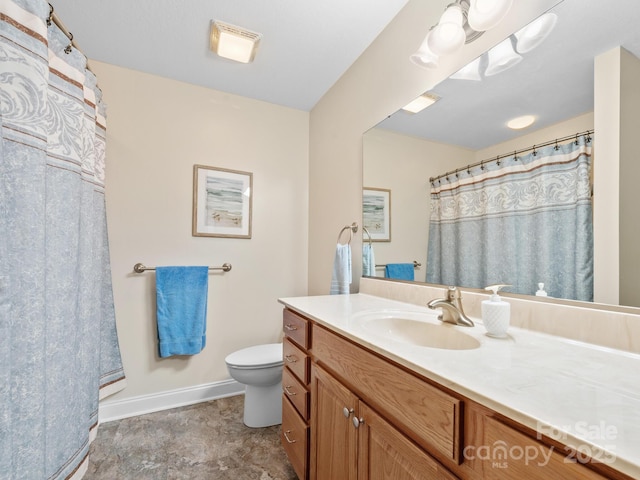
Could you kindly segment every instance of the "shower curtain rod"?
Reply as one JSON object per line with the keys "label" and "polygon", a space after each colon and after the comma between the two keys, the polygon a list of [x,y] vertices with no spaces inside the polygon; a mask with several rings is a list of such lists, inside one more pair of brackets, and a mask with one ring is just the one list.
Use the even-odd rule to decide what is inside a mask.
{"label": "shower curtain rod", "polygon": [[460,172],[465,170],[469,173],[469,169],[480,166],[484,169],[485,164],[495,161],[499,166],[500,162],[500,159],[518,155],[519,154],[533,150],[533,156],[537,154],[536,149],[539,148],[549,146],[555,144],[557,149],[558,143],[573,139],[577,142],[579,136],[587,135],[587,142],[591,141],[591,135],[594,134],[594,130],[590,129],[583,132],[579,132],[573,135],[557,138],[553,140],[539,144],[536,144],[526,148],[505,154],[500,155],[467,165],[466,167],[458,168],[454,170],[435,177],[430,177],[429,180],[432,185],[443,178],[447,178],[451,175],[456,175]]}
{"label": "shower curtain rod", "polygon": [[[71,53],[72,47],[81,52],[81,51],[74,39],[73,35],[66,27],[54,11],[53,5],[49,2],[50,11],[49,16],[47,20],[47,25],[50,26],[52,22],[56,25],[69,40],[70,42],[64,50],[64,52],[68,54]],[[86,69],[94,73],[91,69],[87,63]]]}

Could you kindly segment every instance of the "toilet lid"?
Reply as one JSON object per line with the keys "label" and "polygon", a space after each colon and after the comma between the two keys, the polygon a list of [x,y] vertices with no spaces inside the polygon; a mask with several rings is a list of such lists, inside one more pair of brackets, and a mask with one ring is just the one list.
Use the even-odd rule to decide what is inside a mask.
{"label": "toilet lid", "polygon": [[225,360],[226,363],[235,366],[243,367],[258,366],[266,366],[274,364],[279,364],[283,363],[283,350],[282,343],[276,343],[272,344],[266,344],[254,346],[239,350],[228,355]]}

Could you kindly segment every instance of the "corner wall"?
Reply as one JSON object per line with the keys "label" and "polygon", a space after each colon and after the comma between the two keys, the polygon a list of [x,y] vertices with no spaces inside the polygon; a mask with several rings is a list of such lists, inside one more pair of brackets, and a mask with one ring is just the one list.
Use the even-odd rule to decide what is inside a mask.
{"label": "corner wall", "polygon": [[[229,378],[224,359],[231,351],[261,343],[280,341],[282,309],[276,298],[307,294],[308,196],[308,113],[93,61],[90,65],[97,76],[108,107],[107,130],[107,213],[117,325],[128,388],[101,403],[101,408],[111,402],[224,381]],[[199,355],[159,359],[157,352],[157,334],[155,320],[155,280],[153,272],[132,273],[133,265],[139,261],[148,266],[167,265],[201,265],[218,266],[225,262],[233,264],[231,272],[210,272],[206,347]],[[191,236],[193,164],[201,164],[253,173],[253,218],[251,239],[196,237]]]}

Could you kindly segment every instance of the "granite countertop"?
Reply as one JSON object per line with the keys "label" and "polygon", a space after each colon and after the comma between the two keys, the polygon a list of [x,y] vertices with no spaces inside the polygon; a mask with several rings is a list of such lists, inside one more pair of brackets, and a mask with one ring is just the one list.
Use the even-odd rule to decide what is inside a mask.
{"label": "granite countertop", "polygon": [[640,355],[575,341],[518,328],[511,327],[506,338],[498,339],[487,336],[480,320],[473,317],[476,327],[455,327],[480,342],[479,348],[464,350],[451,350],[411,345],[368,331],[357,319],[369,313],[386,311],[398,315],[407,312],[435,317],[436,313],[428,308],[364,294],[281,298],[279,302],[342,335],[460,394],[601,461],[613,464],[614,468],[635,478],[640,478]]}

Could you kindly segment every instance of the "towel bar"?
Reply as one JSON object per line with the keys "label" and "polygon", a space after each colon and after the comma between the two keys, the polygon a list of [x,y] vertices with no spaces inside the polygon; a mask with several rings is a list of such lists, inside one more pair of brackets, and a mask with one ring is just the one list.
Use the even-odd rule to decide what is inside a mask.
{"label": "towel bar", "polygon": [[[418,263],[418,262],[414,260],[413,262],[414,268],[418,268],[421,267],[421,263]],[[375,267],[378,268],[382,268],[386,267],[386,264],[376,264]]]}
{"label": "towel bar", "polygon": [[[148,270],[154,270],[157,268],[153,267],[147,267],[141,263],[136,263],[133,268],[134,272],[138,273],[142,273]],[[208,267],[210,271],[211,270],[223,270],[224,272],[228,272],[232,269],[232,265],[229,263],[225,263],[221,266],[217,267]]]}

